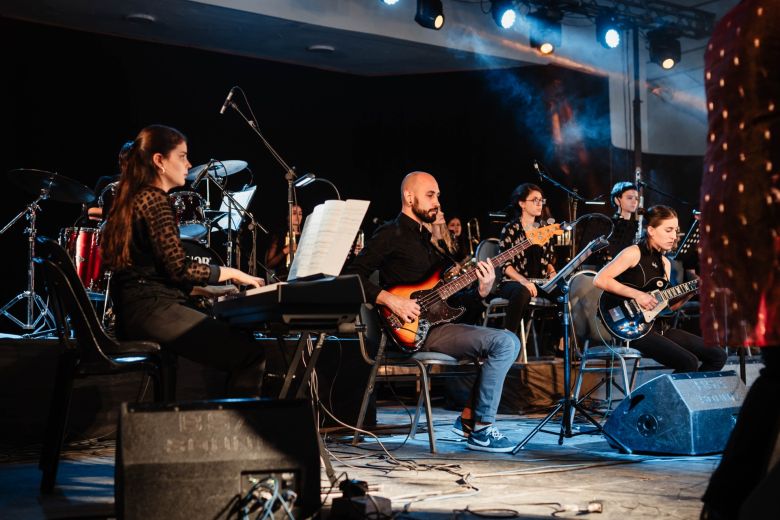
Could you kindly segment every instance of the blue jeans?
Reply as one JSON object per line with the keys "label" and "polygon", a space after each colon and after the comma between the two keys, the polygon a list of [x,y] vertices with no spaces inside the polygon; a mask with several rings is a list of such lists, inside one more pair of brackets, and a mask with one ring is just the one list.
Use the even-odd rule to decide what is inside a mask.
{"label": "blue jeans", "polygon": [[476,421],[486,423],[494,423],[501,396],[506,375],[519,354],[521,346],[519,338],[510,331],[463,324],[444,324],[430,329],[424,345],[425,350],[447,354],[459,359],[472,358],[482,360],[481,376],[478,380],[474,413]]}

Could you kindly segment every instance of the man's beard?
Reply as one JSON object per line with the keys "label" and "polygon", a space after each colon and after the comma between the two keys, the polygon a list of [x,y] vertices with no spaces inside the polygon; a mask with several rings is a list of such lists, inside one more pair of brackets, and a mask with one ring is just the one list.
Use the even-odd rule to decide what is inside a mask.
{"label": "man's beard", "polygon": [[412,210],[415,215],[423,222],[428,223],[434,223],[436,219],[438,213],[438,209],[433,209],[426,212],[422,210],[419,206],[417,199],[415,199],[412,206]]}

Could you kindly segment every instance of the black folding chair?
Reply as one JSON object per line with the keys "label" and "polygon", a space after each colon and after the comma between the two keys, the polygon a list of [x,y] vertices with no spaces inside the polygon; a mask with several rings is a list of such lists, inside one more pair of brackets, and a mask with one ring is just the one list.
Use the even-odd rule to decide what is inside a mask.
{"label": "black folding chair", "polygon": [[59,460],[67,426],[74,379],[97,375],[107,375],[138,371],[146,373],[154,383],[154,401],[161,402],[173,399],[175,386],[175,357],[169,357],[161,349],[159,344],[148,341],[117,341],[108,336],[103,329],[95,311],[68,255],[55,241],[39,236],[38,241],[35,262],[42,271],[56,323],[56,330],[60,346],[59,361],[39,465],[43,473],[40,488],[43,493],[51,492],[55,483]]}

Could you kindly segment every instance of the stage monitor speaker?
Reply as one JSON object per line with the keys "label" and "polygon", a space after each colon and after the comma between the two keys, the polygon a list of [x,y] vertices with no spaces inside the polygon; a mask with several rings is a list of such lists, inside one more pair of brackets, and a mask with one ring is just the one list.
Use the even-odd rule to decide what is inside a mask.
{"label": "stage monitor speaker", "polygon": [[127,519],[188,519],[197,518],[220,519],[240,518],[242,505],[255,512],[249,515],[255,518],[265,501],[274,500],[278,518],[287,518],[280,500],[288,504],[294,499],[292,513],[296,518],[310,517],[320,509],[320,458],[318,441],[310,402],[302,400],[227,399],[221,400],[160,405],[151,403],[133,404],[123,403],[120,414],[116,460],[115,497],[117,517]]}
{"label": "stage monitor speaker", "polygon": [[690,455],[695,455],[722,452],[733,428],[746,393],[746,387],[734,371],[672,374],[661,375],[640,386],[631,393],[631,397],[623,400],[604,424],[604,430],[633,452]]}

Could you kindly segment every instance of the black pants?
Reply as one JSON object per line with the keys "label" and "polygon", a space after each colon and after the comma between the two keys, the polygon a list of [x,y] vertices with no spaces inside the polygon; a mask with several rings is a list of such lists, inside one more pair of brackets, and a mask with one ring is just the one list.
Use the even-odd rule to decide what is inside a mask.
{"label": "black pants", "polygon": [[518,282],[512,281],[500,283],[499,291],[499,296],[509,301],[506,309],[505,328],[511,332],[518,333],[523,317],[524,312],[531,299],[531,295],[529,291],[525,286]]}
{"label": "black pants", "polygon": [[251,337],[248,333],[234,329],[225,323],[213,318],[207,318],[182,335],[171,341],[162,344],[163,348],[196,362],[228,373],[227,394],[232,397],[259,395],[265,363],[265,351]]}
{"label": "black pants", "polygon": [[778,426],[780,419],[780,346],[761,348],[765,366],[751,387],[745,399],[719,465],[713,474],[702,500],[726,519],[738,518],[740,506],[766,474],[768,463],[778,435]]}
{"label": "black pants", "polygon": [[676,372],[715,371],[722,369],[727,359],[726,350],[716,347],[706,347],[701,337],[689,333],[679,329],[670,329],[663,335],[652,332],[640,339],[631,342],[630,346],[640,351],[643,356],[651,358],[665,366],[671,368]]}

